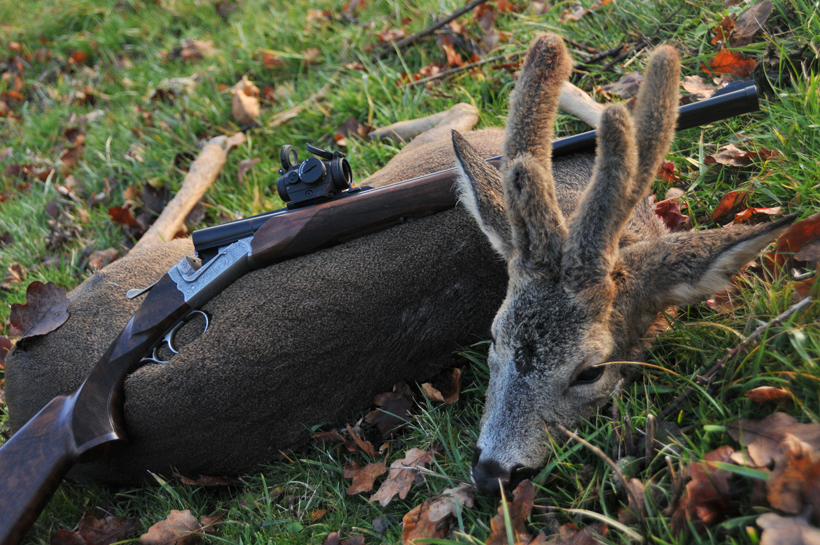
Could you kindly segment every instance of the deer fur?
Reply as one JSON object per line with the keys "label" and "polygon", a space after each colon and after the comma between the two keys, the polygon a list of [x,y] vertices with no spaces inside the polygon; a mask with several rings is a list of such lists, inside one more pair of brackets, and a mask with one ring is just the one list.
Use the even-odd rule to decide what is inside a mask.
{"label": "deer fur", "polygon": [[549,33],[533,41],[511,98],[500,172],[486,167],[467,140],[454,132],[453,143],[460,170],[459,189],[463,202],[498,253],[506,260],[509,277],[506,296],[494,320],[488,360],[491,374],[485,410],[473,462],[472,477],[480,491],[491,493],[510,485],[546,461],[550,434],[560,436],[559,424],[569,428],[610,396],[618,382],[628,375],[629,365],[604,363],[631,360],[650,326],[666,306],[690,304],[709,297],[793,221],[793,216],[768,224],[728,229],[669,234],[644,199],[671,142],[677,117],[679,65],[677,53],[669,46],[658,47],[650,58],[633,117],[621,105],[608,106],[601,116],[596,157],[590,183],[574,184],[558,177],[550,152],[559,92],[573,66],[562,40]]}
{"label": "deer fur", "polygon": [[[558,90],[570,69],[561,40],[549,35],[535,40],[512,98],[508,128],[449,135],[450,129],[469,130],[473,124],[452,119],[409,146],[363,184],[380,186],[458,165],[461,170],[459,207],[245,275],[204,307],[212,323],[203,335],[194,320],[180,330],[181,351],[166,364],[146,364],[126,378],[124,414],[129,444],[109,459],[76,467],[72,476],[128,484],[158,473],[227,475],[253,472],[280,453],[307,443],[312,425],[348,422],[397,381],[421,382],[449,363],[452,351],[492,334],[494,341],[489,360],[492,376],[473,473],[481,490],[492,491],[494,476],[510,480],[516,467],[539,465],[546,457],[544,422],[570,424],[605,400],[625,370],[611,365],[595,384],[576,389],[568,386],[583,366],[630,357],[662,308],[673,303],[688,304],[709,296],[784,227],[785,223],[669,235],[643,197],[672,136],[678,61],[672,49],[659,48],[645,80],[634,120],[616,106],[602,118],[599,156],[587,153],[552,159],[549,151]],[[187,239],[132,253],[101,270],[70,293],[69,320],[54,332],[27,340],[7,356],[5,389],[11,429],[17,430],[54,396],[74,391],[138,307],[141,299],[126,300],[126,290],[148,286],[194,248]],[[505,152],[501,174],[482,161]]]}

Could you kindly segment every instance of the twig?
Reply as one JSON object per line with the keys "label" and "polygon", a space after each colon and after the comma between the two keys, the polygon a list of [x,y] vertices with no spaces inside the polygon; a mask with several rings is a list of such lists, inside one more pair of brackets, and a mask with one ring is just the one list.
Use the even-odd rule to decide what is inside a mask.
{"label": "twig", "polygon": [[594,54],[598,54],[599,50],[593,47],[588,46],[582,43],[577,42],[569,38],[563,37],[564,41],[576,47],[584,50],[588,53]]}
{"label": "twig", "polygon": [[640,507],[644,502],[638,502],[637,498],[623,474],[612,459],[611,459],[599,448],[591,444],[579,436],[569,430],[559,423],[556,423],[560,430],[573,439],[589,449],[610,466],[613,473],[620,481],[624,487],[626,491],[630,501],[637,511],[636,515],[639,519],[643,534],[646,535],[646,521],[643,513]]}
{"label": "twig", "polygon": [[655,445],[654,445],[656,430],[656,418],[651,413],[647,416],[646,423],[645,448],[645,467],[649,468],[655,456]]}
{"label": "twig", "polygon": [[639,52],[649,44],[645,42],[642,42],[631,48],[625,47],[623,51],[601,68],[601,72],[605,72],[609,70],[619,62],[626,58],[630,53],[635,52],[635,53]]}
{"label": "twig", "polygon": [[445,18],[440,20],[419,32],[403,39],[395,43],[390,47],[386,48],[374,56],[374,60],[385,58],[389,54],[402,48],[432,33],[458,17],[470,11],[479,5],[484,3],[488,0],[475,0],[455,11]]}
{"label": "twig", "polygon": [[[812,303],[812,297],[807,297],[791,307],[765,324],[759,327],[736,346],[728,351],[726,355],[721,359],[705,373],[697,378],[696,382],[700,386],[704,386],[708,384],[713,376],[733,357],[740,352],[746,349],[751,342],[755,340],[773,327],[788,319],[798,311],[808,306]],[[687,399],[696,391],[693,387],[690,387],[679,396],[663,411],[662,416],[665,418],[671,414]]]}
{"label": "twig", "polygon": [[668,517],[672,516],[676,510],[682,495],[683,490],[686,479],[681,461],[679,461],[679,471],[676,477],[673,465],[669,456],[665,456],[672,480],[673,488],[670,502],[663,512],[663,516]]}
{"label": "twig", "polygon": [[597,62],[607,57],[618,54],[623,50],[626,45],[624,43],[606,51],[600,52],[596,54],[588,59],[584,60],[581,64],[592,64]]}
{"label": "twig", "polygon": [[501,55],[500,55],[450,69],[440,73],[415,81],[411,81],[400,86],[401,87],[418,85],[444,78],[450,75],[464,71],[479,66],[490,63],[496,62],[500,60],[509,60],[515,57],[519,57],[525,55],[525,51]]}

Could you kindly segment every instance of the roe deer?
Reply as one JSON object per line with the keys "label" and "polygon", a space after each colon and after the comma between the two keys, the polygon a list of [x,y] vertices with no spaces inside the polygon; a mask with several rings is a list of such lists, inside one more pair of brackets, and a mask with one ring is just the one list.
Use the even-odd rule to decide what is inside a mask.
{"label": "roe deer", "polygon": [[[624,178],[619,185],[593,184],[585,214],[571,216],[593,172],[594,155],[585,152],[550,160],[548,149],[557,84],[569,68],[557,38],[540,38],[531,54],[514,99],[506,141],[499,128],[472,132],[456,138],[456,151],[472,185],[462,186],[463,201],[479,219],[479,227],[462,206],[247,274],[202,308],[210,317],[210,328],[202,335],[194,320],[179,331],[180,351],[166,364],[148,364],[133,372],[124,383],[124,417],[129,441],[126,449],[102,461],[75,467],[73,475],[126,484],[157,473],[228,475],[252,472],[281,452],[307,443],[312,425],[344,422],[399,380],[421,382],[449,361],[452,351],[489,335],[493,316],[509,292],[494,330],[493,379],[480,443],[479,484],[494,481],[493,463],[509,473],[514,466],[537,464],[544,456],[542,421],[572,413],[573,419],[606,396],[621,371],[608,366],[599,380],[583,368],[628,353],[666,302],[693,302],[710,294],[751,255],[775,236],[781,224],[669,236],[641,198],[671,135],[677,73],[670,66],[643,85],[652,92],[642,98],[639,125],[653,128],[645,137],[665,136],[666,142],[640,142],[640,177],[632,181],[636,153],[628,143],[628,117],[613,109],[606,124],[599,172]],[[11,428],[17,430],[53,397],[74,391],[141,303],[124,297],[127,290],[151,284],[184,256],[194,254],[190,240],[179,240],[130,254],[98,272],[70,293],[69,321],[48,335],[28,339],[6,358],[6,391]],[[468,131],[478,119],[475,110],[463,105],[434,129],[414,141],[363,185],[381,186],[452,167],[454,159],[449,129]],[[503,197],[499,176],[480,159],[500,155],[504,140],[505,174],[510,182]],[[653,274],[665,258],[683,260],[664,279]],[[664,49],[655,62],[671,63],[672,52]],[[566,387],[579,376],[592,384]],[[500,260],[482,231],[508,261]],[[619,253],[613,245],[619,236],[624,249]]]}
{"label": "roe deer", "polygon": [[461,199],[495,249],[506,260],[509,277],[506,296],[494,320],[489,358],[491,377],[472,469],[473,480],[480,490],[492,494],[544,462],[548,453],[547,432],[561,435],[556,423],[570,427],[609,397],[630,366],[603,363],[630,360],[643,337],[664,307],[696,303],[721,289],[734,274],[791,223],[793,217],[762,225],[669,234],[644,198],[673,137],[677,115],[679,66],[677,53],[669,46],[658,47],[652,55],[638,96],[633,120],[622,105],[609,106],[601,116],[594,169],[589,184],[555,177],[550,148],[560,87],[573,66],[561,39],[549,33],[534,39],[512,96],[503,145],[501,172],[488,166],[466,140],[454,131],[453,141],[461,175],[458,182]]}

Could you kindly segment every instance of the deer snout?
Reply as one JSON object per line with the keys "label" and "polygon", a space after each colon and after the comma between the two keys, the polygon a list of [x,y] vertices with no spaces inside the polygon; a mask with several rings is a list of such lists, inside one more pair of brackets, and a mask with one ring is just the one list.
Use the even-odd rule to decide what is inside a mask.
{"label": "deer snout", "polygon": [[480,447],[476,447],[474,452],[471,475],[473,481],[480,493],[491,496],[499,496],[502,486],[506,497],[510,497],[510,493],[520,481],[529,476],[531,472],[524,469],[523,465],[516,465],[508,469],[504,468],[501,463],[486,456],[483,460],[481,456],[482,451]]}

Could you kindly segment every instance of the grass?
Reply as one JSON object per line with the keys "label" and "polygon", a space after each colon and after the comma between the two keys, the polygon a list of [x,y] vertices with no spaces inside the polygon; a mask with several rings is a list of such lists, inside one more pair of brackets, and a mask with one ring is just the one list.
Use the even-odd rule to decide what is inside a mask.
{"label": "grass", "polygon": [[[27,102],[11,104],[20,119],[0,118],[0,150],[11,147],[14,156],[0,160],[0,169],[12,163],[56,162],[65,143],[61,131],[99,108],[104,115],[86,125],[86,153],[73,172],[90,194],[108,191],[108,201],[84,208],[80,234],[55,253],[46,250],[46,203],[55,198],[62,174],[18,192],[16,178],[0,178],[9,200],[0,204],[0,233],[9,232],[15,241],[0,248],[0,270],[17,261],[28,269],[26,282],[0,294],[0,325],[8,322],[10,304],[24,301],[25,284],[39,279],[72,289],[90,274],[84,250],[123,246],[128,235],[107,216],[107,207],[122,203],[127,186],[147,182],[177,191],[184,174],[174,160],[194,152],[201,138],[238,130],[231,117],[229,87],[246,74],[259,85],[291,89],[277,102],[264,104],[259,128],[249,131],[247,144],[232,152],[218,180],[205,199],[206,214],[196,228],[282,206],[274,191],[279,145],[330,144],[332,133],[350,116],[376,127],[442,110],[461,100],[476,105],[481,113],[479,128],[504,125],[513,76],[490,66],[449,78],[433,89],[395,86],[398,76],[445,57],[432,39],[379,62],[370,61],[374,30],[403,26],[412,33],[461,5],[453,0],[367,0],[356,21],[305,21],[308,7],[342,13],[342,1],[274,2],[94,0],[30,0],[22,10],[19,3],[0,2],[0,49],[18,41],[31,60],[25,68]],[[27,539],[40,544],[61,528],[73,528],[85,510],[99,506],[138,520],[143,531],[175,509],[190,509],[196,516],[222,512],[225,522],[210,542],[320,544],[329,532],[364,535],[367,543],[400,543],[402,516],[421,501],[460,480],[467,480],[488,378],[483,343],[462,352],[468,362],[461,401],[449,407],[423,400],[414,408],[415,419],[388,463],[410,448],[444,447],[424,485],[384,509],[347,494],[342,473],[346,452],[337,447],[310,446],[242,479],[241,486],[215,491],[183,485],[174,480],[130,490],[63,484]],[[778,0],[767,24],[768,34],[740,50],[767,66],[754,75],[768,91],[759,113],[680,132],[668,157],[680,173],[690,215],[696,228],[715,228],[710,215],[726,190],[749,187],[753,207],[779,206],[806,216],[820,210],[820,77],[816,60],[820,33],[817,1]],[[634,430],[643,430],[648,414],[656,414],[746,334],[792,305],[792,282],[761,275],[742,283],[733,309],[718,313],[703,304],[681,310],[654,344],[644,369],[617,400],[618,420],[604,407],[577,432],[609,454],[617,447],[629,416]],[[759,385],[782,386],[796,397],[778,407],[805,421],[819,421],[820,340],[816,306],[766,335],[765,341],[726,366],[723,388],[714,396],[698,395],[672,420],[685,431],[666,454],[685,463],[731,441],[724,426],[737,418],[762,418],[775,408],[752,403],[742,394]],[[512,34],[493,54],[522,51],[535,33],[550,30],[603,51],[646,35],[679,48],[685,75],[700,74],[700,64],[715,54],[710,31],[724,15],[741,12],[747,5],[724,7],[722,2],[617,0],[574,23],[558,23],[559,13],[573,2],[559,2],[543,16],[531,9],[499,16],[497,27]],[[554,444],[554,455],[535,480],[538,487],[533,527],[554,531],[562,522],[593,523],[586,511],[615,519],[621,502],[609,467],[581,444]],[[670,533],[669,522],[651,502],[647,527],[654,543],[758,543],[754,517],[766,509],[752,505],[750,478],[736,475],[739,511],[702,535],[688,529],[679,537]],[[777,149],[782,157],[746,169],[704,165],[703,157],[730,142],[747,149]],[[474,508],[464,510],[455,526],[454,540],[477,543],[485,540],[499,501],[480,497]],[[388,143],[351,141],[347,152],[359,179],[381,168],[399,149]],[[363,62],[367,71],[342,70],[326,99],[280,127],[269,126],[271,117],[315,94],[347,61]],[[195,92],[169,103],[144,99],[165,79],[195,74],[201,77]],[[577,84],[592,93],[627,70],[642,69],[647,55],[639,54],[627,68],[600,72],[600,64],[581,68]],[[183,39],[213,40],[216,54],[192,64],[168,57]],[[639,477],[656,477],[661,498],[669,497],[671,484],[661,455]],[[238,161],[253,157],[261,158],[240,187],[235,182]],[[87,67],[63,68],[63,60],[79,49],[91,58]],[[559,136],[584,130],[583,125],[563,114],[558,121]],[[265,69],[261,51],[274,50],[286,61],[283,68]],[[68,98],[88,85],[97,95],[93,105]],[[304,51],[315,46],[321,51],[318,64],[304,63]],[[611,527],[607,543],[628,542],[627,535]],[[39,62],[33,53],[46,46],[53,57]],[[670,185],[659,180],[654,191],[662,196]],[[311,512],[327,508],[327,514],[311,523]],[[378,519],[391,522],[382,534],[375,527]],[[788,57],[805,46],[804,60]],[[477,33],[477,25],[465,16],[461,20]]]}

